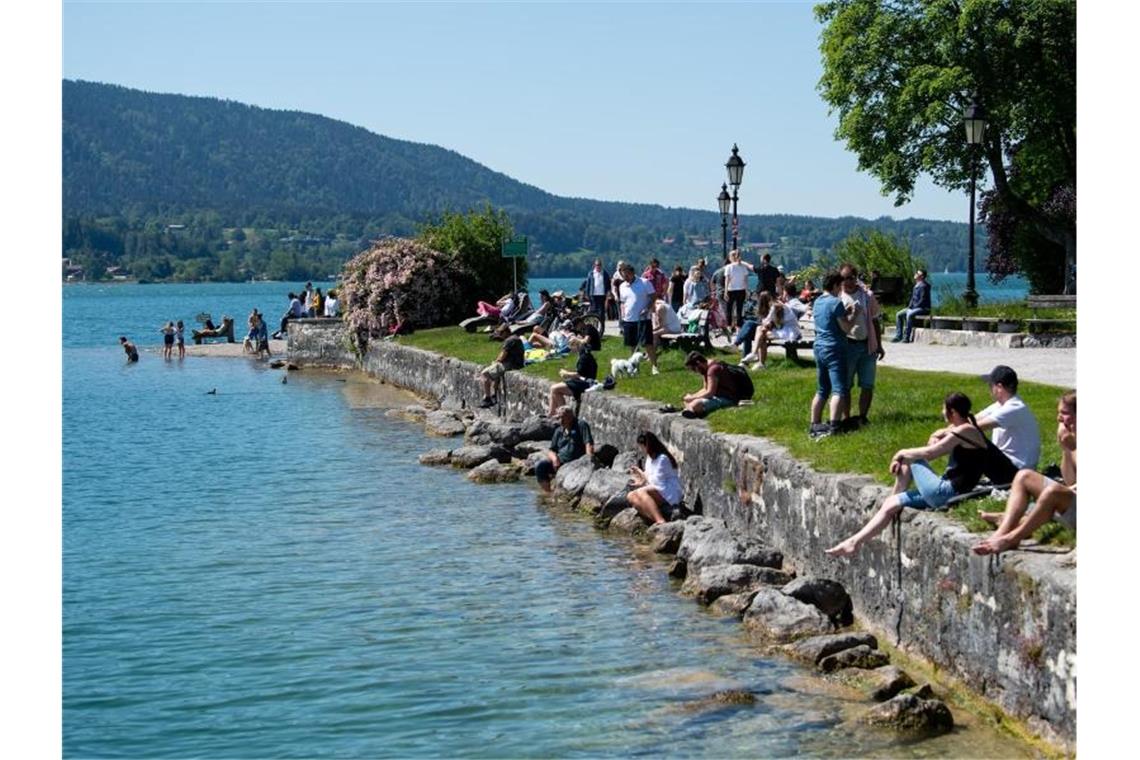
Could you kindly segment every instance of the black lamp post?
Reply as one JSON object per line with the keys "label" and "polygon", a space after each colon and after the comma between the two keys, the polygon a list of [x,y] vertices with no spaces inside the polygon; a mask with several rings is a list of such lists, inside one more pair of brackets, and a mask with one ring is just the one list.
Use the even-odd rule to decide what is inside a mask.
{"label": "black lamp post", "polygon": [[738,235],[739,229],[737,209],[738,195],[737,191],[741,183],[745,163],[738,154],[738,146],[734,144],[731,155],[725,165],[728,173],[728,183],[733,187],[732,202],[733,226],[733,249],[738,249]]}
{"label": "black lamp post", "polygon": [[[978,301],[978,294],[975,288],[975,215],[976,171],[975,148],[971,148],[969,157],[970,165],[970,203],[969,226],[969,243],[967,285],[963,297],[968,306],[976,308]],[[983,144],[986,126],[986,114],[984,108],[973,101],[965,111],[964,122],[968,144],[972,146]]]}
{"label": "black lamp post", "polygon": [[725,261],[727,261],[727,220],[731,205],[732,200],[727,191],[727,186],[722,183],[722,189],[717,198],[720,212],[722,217],[722,254]]}

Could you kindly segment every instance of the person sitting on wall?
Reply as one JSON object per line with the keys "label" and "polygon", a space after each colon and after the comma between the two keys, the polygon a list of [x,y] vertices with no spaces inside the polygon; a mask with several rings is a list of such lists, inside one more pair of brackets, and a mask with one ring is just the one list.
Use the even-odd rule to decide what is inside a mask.
{"label": "person sitting on wall", "polygon": [[[1062,482],[1057,482],[1031,469],[1020,469],[1014,478],[1004,513],[979,512],[979,516],[986,521],[998,524],[997,530],[985,540],[972,547],[973,552],[980,555],[993,554],[1015,548],[1039,527],[1052,519],[1076,532],[1076,390],[1064,394],[1058,402],[1056,435],[1062,457],[1061,467]],[[1026,516],[1030,499],[1037,503]]]}
{"label": "person sitting on wall", "polygon": [[572,408],[565,406],[559,411],[560,425],[553,435],[550,448],[546,453],[546,458],[537,463],[535,469],[536,480],[545,492],[552,491],[552,479],[560,467],[585,455],[593,456],[594,444],[589,425],[576,417]]}
{"label": "person sitting on wall", "polygon": [[483,387],[483,398],[479,408],[489,408],[497,404],[497,394],[494,387],[501,381],[507,371],[522,369],[525,364],[525,351],[522,339],[517,336],[510,336],[504,341],[501,349],[495,360],[489,365],[481,370],[481,375]]}
{"label": "person sitting on wall", "polygon": [[676,460],[660,440],[651,431],[644,431],[637,437],[637,445],[645,457],[643,468],[633,466],[629,469],[635,489],[627,495],[627,500],[642,516],[656,524],[683,518],[688,514],[682,505],[683,491],[678,474]]}
{"label": "person sitting on wall", "polygon": [[896,313],[896,332],[892,342],[912,342],[913,325],[915,317],[930,314],[931,306],[931,287],[927,280],[927,272],[922,269],[916,269],[914,276],[915,283],[908,306]]}
{"label": "person sitting on wall", "polygon": [[697,351],[692,351],[686,356],[685,367],[695,372],[703,378],[703,386],[699,391],[682,396],[685,406],[682,415],[689,418],[702,417],[717,409],[737,405],[740,401],[752,398],[754,389],[746,370],[717,360],[709,360]]}
{"label": "person sitting on wall", "polygon": [[[1006,482],[1014,476],[1016,469],[1003,454],[988,442],[971,411],[971,400],[962,393],[954,392],[946,396],[941,413],[948,424],[944,435],[925,447],[902,449],[893,454],[889,469],[896,479],[891,494],[871,519],[858,532],[825,551],[832,556],[852,556],[868,540],[883,531],[904,507],[923,509],[939,508],[955,496],[972,490],[984,474],[996,482]],[[941,477],[933,471],[928,462],[948,455],[949,461],[945,472]]]}
{"label": "person sitting on wall", "polygon": [[575,337],[570,340],[570,347],[578,352],[577,362],[574,372],[561,367],[559,371],[561,382],[552,385],[549,394],[548,416],[554,417],[565,403],[568,396],[572,396],[575,402],[580,401],[582,393],[597,382],[598,366],[587,337]]}

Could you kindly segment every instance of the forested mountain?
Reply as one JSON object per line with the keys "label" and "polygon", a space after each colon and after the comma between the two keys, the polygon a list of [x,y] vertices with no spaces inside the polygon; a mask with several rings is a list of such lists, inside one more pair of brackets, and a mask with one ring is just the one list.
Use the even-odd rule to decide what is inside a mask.
{"label": "forested mountain", "polygon": [[[720,215],[710,211],[560,197],[515,180],[444,148],[388,138],[349,124],[313,114],[264,109],[219,99],[150,93],[111,85],[66,80],[63,84],[63,254],[95,277],[112,265],[145,279],[233,279],[254,276],[293,278],[335,273],[343,260],[383,234],[411,235],[421,222],[447,209],[461,211],[489,205],[507,210],[516,231],[531,238],[531,274],[579,273],[584,260],[596,254],[645,260],[656,254],[668,263],[719,253]],[[744,243],[772,243],[774,258],[792,267],[805,264],[857,229],[873,226],[910,241],[915,254],[936,268],[961,268],[966,248],[966,225],[939,221],[746,215],[740,219]]]}

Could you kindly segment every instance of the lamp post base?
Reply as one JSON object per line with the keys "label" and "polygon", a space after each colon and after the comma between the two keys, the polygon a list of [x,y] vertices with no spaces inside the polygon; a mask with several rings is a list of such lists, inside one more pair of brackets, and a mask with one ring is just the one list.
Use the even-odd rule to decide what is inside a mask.
{"label": "lamp post base", "polygon": [[963,292],[962,297],[969,308],[976,308],[978,304],[978,300],[979,296],[976,290],[969,288]]}

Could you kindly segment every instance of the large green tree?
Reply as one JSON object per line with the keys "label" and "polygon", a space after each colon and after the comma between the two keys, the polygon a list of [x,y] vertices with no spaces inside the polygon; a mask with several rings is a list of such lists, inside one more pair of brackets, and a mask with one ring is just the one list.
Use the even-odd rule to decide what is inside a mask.
{"label": "large green tree", "polygon": [[[1008,234],[990,234],[991,258],[1003,259],[1004,272],[1019,268],[1028,274],[1035,289],[1067,281],[1076,264],[1076,9],[1074,0],[830,0],[815,6],[816,18],[824,25],[820,40],[824,72],[819,84],[820,93],[840,120],[835,134],[858,156],[858,166],[878,178],[884,195],[894,195],[897,206],[911,199],[918,174],[928,174],[940,187],[965,190],[973,174],[983,180],[987,167],[993,184],[983,199],[990,225],[1004,226]],[[988,126],[981,150],[966,144],[962,112],[974,99],[988,111]]]}
{"label": "large green tree", "polygon": [[[502,256],[500,243],[511,238],[514,232],[508,214],[487,204],[480,210],[472,209],[466,213],[444,212],[439,219],[422,225],[417,239],[428,247],[449,254],[473,275],[458,280],[458,290],[452,294],[468,314],[472,313],[478,300],[493,301],[513,288],[516,261]],[[518,259],[517,264],[519,288],[525,288],[527,281],[526,259]]]}

